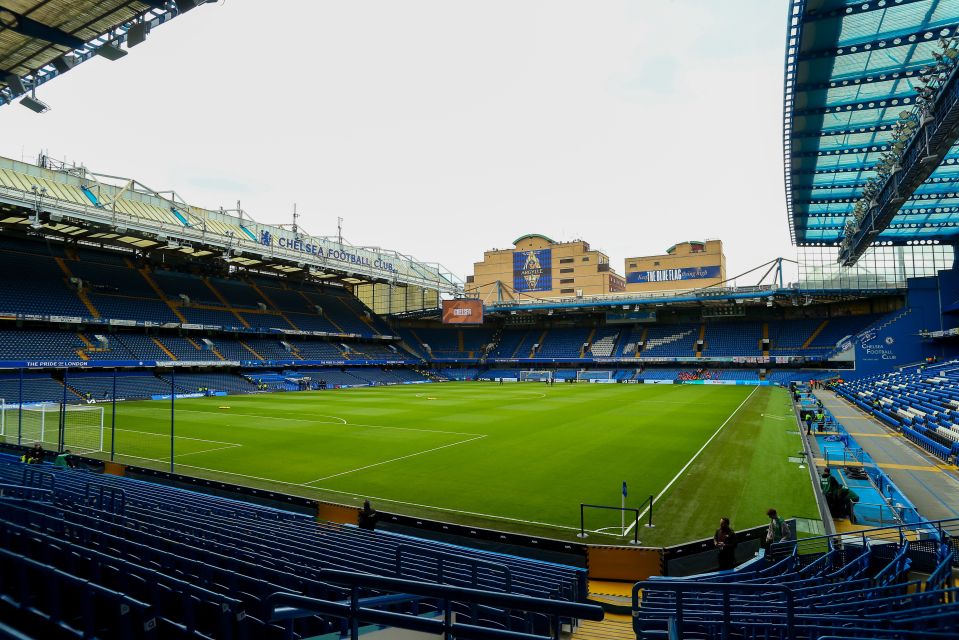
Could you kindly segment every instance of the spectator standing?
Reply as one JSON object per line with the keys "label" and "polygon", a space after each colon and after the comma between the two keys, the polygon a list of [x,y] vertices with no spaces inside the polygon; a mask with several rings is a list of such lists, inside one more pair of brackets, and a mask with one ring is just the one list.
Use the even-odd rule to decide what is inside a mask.
{"label": "spectator standing", "polygon": [[735,532],[730,528],[730,522],[728,517],[723,517],[720,521],[720,525],[714,535],[714,543],[718,550],[718,562],[719,570],[728,570],[735,567],[735,550],[737,543]]}
{"label": "spectator standing", "polygon": [[376,522],[378,518],[378,514],[372,507],[368,499],[364,501],[363,509],[360,512],[358,526],[362,529],[371,531],[375,530]]}
{"label": "spectator standing", "polygon": [[767,549],[772,545],[788,539],[789,535],[789,527],[785,520],[779,516],[776,510],[771,508],[767,511],[767,515],[770,519],[770,521],[764,541],[763,548]]}

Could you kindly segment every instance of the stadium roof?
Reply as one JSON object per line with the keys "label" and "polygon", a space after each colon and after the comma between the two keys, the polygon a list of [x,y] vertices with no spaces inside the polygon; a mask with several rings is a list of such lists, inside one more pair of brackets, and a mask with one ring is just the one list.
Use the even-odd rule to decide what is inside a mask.
{"label": "stadium roof", "polygon": [[462,291],[462,282],[441,265],[421,261],[387,248],[353,245],[341,237],[313,236],[297,225],[260,224],[242,209],[208,209],[191,204],[174,191],[155,191],[137,180],[96,173],[81,165],[70,165],[43,155],[37,165],[0,157],[0,232],[10,231],[129,249],[185,255],[195,258],[220,259],[232,265],[273,273],[306,274],[320,280],[351,285],[367,283],[413,286],[454,294]]}
{"label": "stadium roof", "polygon": [[[959,116],[954,38],[959,34],[959,0],[790,0],[784,99],[784,151],[787,207],[792,238],[797,245],[838,245],[844,265],[853,263],[870,243],[906,244],[952,240],[959,236],[959,151],[955,145]],[[888,169],[876,170],[881,161]]]}
{"label": "stadium roof", "polygon": [[7,104],[81,63],[97,55],[114,60],[127,54],[121,46],[125,41],[130,48],[143,41],[150,29],[208,0],[1,0],[0,5],[0,105]]}

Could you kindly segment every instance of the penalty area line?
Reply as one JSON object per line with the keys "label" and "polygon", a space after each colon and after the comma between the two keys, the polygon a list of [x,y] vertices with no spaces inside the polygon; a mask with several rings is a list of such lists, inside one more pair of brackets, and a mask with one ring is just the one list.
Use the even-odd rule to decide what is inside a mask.
{"label": "penalty area line", "polygon": [[304,483],[304,485],[310,485],[314,483],[346,475],[398,461],[418,456],[443,449],[464,444],[487,437],[486,435],[479,435],[468,439],[428,449],[410,454],[387,460],[363,466],[342,472],[323,477]]}
{"label": "penalty area line", "polygon": [[[174,435],[174,439],[179,439],[233,446],[242,446],[242,444],[222,441],[199,438],[176,435]],[[115,431],[157,436],[169,439],[169,433],[157,433],[121,428],[116,428]]]}
{"label": "penalty area line", "polygon": [[[569,526],[495,515],[410,502],[372,495],[318,487],[302,483],[297,483],[245,474],[183,463],[179,466],[218,474],[222,474],[305,489],[315,491],[321,491],[360,498],[367,498],[374,501],[379,501],[437,511],[478,517],[487,519],[514,522],[518,523],[572,531],[580,531],[579,527]],[[117,454],[118,457],[126,457],[169,464],[169,460],[142,457],[125,454]],[[597,530],[590,533],[616,538],[621,536]]]}
{"label": "penalty area line", "polygon": [[339,422],[332,422],[321,420],[315,420],[307,418],[296,418],[238,413],[219,413],[199,410],[177,409],[178,413],[182,411],[210,415],[234,416],[259,418],[268,421],[276,421],[299,422],[317,425],[327,425],[332,424],[360,428],[369,428],[394,430],[468,436],[479,436],[484,434],[406,427],[378,425],[359,423],[352,423],[341,417],[325,414],[313,414],[322,417],[333,418]]}
{"label": "penalty area line", "polygon": [[[759,388],[758,384],[726,419],[694,455],[690,459],[683,467],[652,500],[653,505],[661,499],[675,482],[682,476],[691,465],[712,441],[723,429],[728,423],[749,400]],[[648,512],[652,505],[647,505],[639,514],[634,522],[625,531],[624,536],[627,536],[637,524]]]}

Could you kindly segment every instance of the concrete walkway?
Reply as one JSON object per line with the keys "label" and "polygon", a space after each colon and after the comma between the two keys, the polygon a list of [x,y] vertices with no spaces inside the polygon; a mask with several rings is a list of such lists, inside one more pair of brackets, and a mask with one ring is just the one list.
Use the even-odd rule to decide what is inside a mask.
{"label": "concrete walkway", "polygon": [[919,450],[906,439],[831,391],[820,390],[814,393],[857,442],[913,503],[922,517],[929,520],[959,518],[959,480],[951,467]]}

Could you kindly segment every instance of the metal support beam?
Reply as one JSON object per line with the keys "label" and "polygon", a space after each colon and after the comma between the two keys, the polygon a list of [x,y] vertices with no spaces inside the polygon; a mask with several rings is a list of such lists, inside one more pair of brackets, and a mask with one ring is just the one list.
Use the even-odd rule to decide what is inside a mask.
{"label": "metal support beam", "polygon": [[859,228],[850,240],[849,244],[840,251],[839,262],[845,266],[853,265],[876,237],[887,227],[901,207],[936,169],[959,138],[959,74],[955,69],[934,103],[932,112],[913,136],[900,161],[901,169],[888,177],[875,198],[877,204],[868,211]]}
{"label": "metal support beam", "polygon": [[73,49],[79,49],[84,47],[88,44],[83,40],[59,29],[51,27],[9,9],[0,7],[0,26],[25,36],[42,40]]}
{"label": "metal support beam", "polygon": [[927,0],[888,0],[885,2],[865,2],[849,5],[845,5],[826,11],[819,11],[811,10],[804,15],[803,22],[808,23],[827,19],[849,17],[871,12],[876,11],[882,11],[918,2],[927,2]]}
{"label": "metal support beam", "polygon": [[873,166],[859,165],[851,165],[847,166],[826,169],[814,169],[794,170],[790,173],[795,176],[804,175],[824,175],[846,173],[872,173],[875,171]]}
{"label": "metal support beam", "polygon": [[862,146],[847,147],[834,149],[802,152],[794,152],[791,157],[795,158],[822,157],[840,155],[880,153],[889,149],[887,142]]}
{"label": "metal support beam", "polygon": [[796,110],[794,116],[799,117],[816,115],[839,114],[849,112],[860,112],[873,110],[877,111],[888,108],[895,108],[899,109],[910,106],[915,102],[915,93],[910,90],[908,93],[893,94],[886,98],[869,100],[857,102],[842,103],[834,105]]}
{"label": "metal support beam", "polygon": [[798,57],[799,61],[803,61],[865,53],[872,51],[879,51],[906,46],[913,46],[927,42],[935,42],[941,37],[943,30],[954,34],[959,33],[959,22],[920,29],[905,33],[839,46],[807,51]]}
{"label": "metal support beam", "polygon": [[922,68],[927,65],[921,63],[917,63],[902,68],[893,72],[843,76],[837,79],[833,79],[827,82],[798,84],[796,92],[823,91],[829,89],[854,85],[870,84],[878,82],[890,82],[919,76]]}
{"label": "metal support beam", "polygon": [[891,119],[880,123],[876,123],[866,126],[859,126],[844,128],[828,128],[818,129],[797,133],[791,136],[793,139],[814,138],[818,138],[859,134],[872,133],[892,130],[897,119]]}

